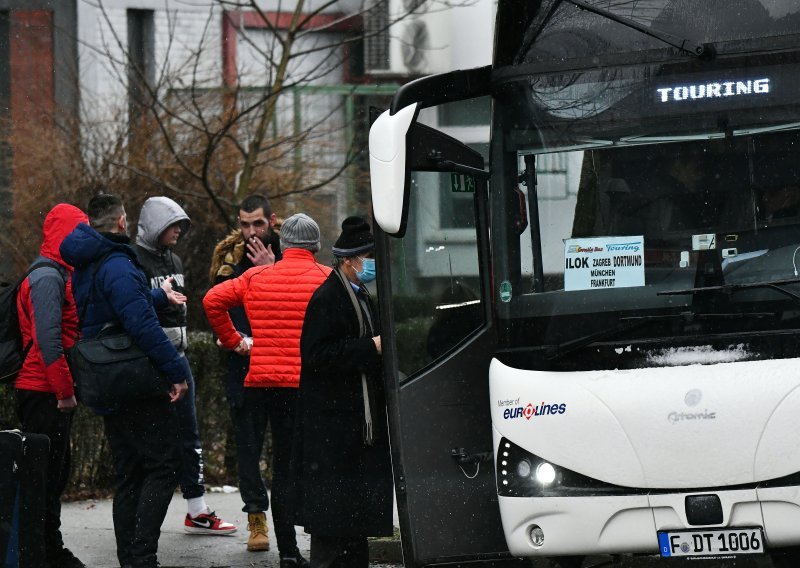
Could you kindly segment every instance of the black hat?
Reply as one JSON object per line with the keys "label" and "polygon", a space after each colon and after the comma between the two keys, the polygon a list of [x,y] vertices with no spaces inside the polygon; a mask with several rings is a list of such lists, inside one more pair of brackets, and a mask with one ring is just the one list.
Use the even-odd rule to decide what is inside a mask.
{"label": "black hat", "polygon": [[342,223],[342,231],[332,248],[333,254],[338,257],[352,257],[364,252],[371,251],[374,247],[374,238],[371,232],[369,224],[362,217],[352,216],[345,219]]}

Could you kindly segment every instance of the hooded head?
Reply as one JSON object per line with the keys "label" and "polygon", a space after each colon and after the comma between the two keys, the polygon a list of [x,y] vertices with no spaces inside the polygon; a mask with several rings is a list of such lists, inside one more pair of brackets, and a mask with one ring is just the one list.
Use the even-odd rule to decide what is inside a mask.
{"label": "hooded head", "polygon": [[79,223],[88,224],[88,218],[86,214],[78,208],[72,205],[62,203],[57,205],[50,210],[46,216],[43,225],[43,238],[40,255],[55,260],[64,266],[68,266],[63,260],[59,251],[59,247],[66,236],[70,234]]}
{"label": "hooded head", "polygon": [[162,234],[169,227],[176,222],[181,223],[181,234],[185,234],[190,225],[190,219],[181,206],[168,197],[160,196],[150,198],[145,201],[140,212],[136,239],[136,243],[146,249],[155,252],[161,248],[159,241]]}

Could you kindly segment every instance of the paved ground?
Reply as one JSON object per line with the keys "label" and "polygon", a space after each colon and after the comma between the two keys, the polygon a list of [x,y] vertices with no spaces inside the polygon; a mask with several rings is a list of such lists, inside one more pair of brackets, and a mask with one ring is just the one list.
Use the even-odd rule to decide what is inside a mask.
{"label": "paved ground", "polygon": [[[236,568],[277,567],[279,563],[277,548],[274,544],[269,552],[246,552],[246,543],[248,535],[246,514],[241,511],[242,503],[239,493],[222,493],[210,492],[206,494],[207,503],[223,519],[236,525],[240,529],[231,536],[202,536],[186,534],[183,529],[183,522],[186,511],[184,501],[179,493],[174,496],[163,527],[159,546],[159,560],[163,567],[200,568]],[[66,545],[90,568],[118,568],[112,521],[112,507],[110,499],[69,503],[63,505],[62,516],[62,530]],[[297,532],[298,545],[303,555],[308,559],[310,542],[308,536],[298,527]],[[274,534],[271,517],[267,514],[271,538]]]}
{"label": "paved ground", "polygon": [[[276,548],[264,553],[247,552],[245,547],[247,538],[246,515],[241,512],[241,500],[238,492],[230,493],[209,492],[206,496],[207,502],[224,519],[237,525],[239,531],[230,537],[187,535],[183,530],[185,504],[180,494],[175,494],[163,527],[159,550],[159,560],[164,568],[242,568],[279,567],[279,558]],[[70,502],[63,506],[62,518],[64,538],[67,545],[90,568],[118,568],[112,523],[111,500]],[[588,558],[583,567],[657,568],[768,568],[773,565],[766,556],[755,558],[691,561],[671,560],[664,561],[655,557],[621,558],[615,561],[607,557]],[[309,537],[298,527],[297,532],[298,545],[303,556],[309,557]],[[520,568],[551,568],[549,561],[538,561],[520,564]],[[384,558],[389,557],[389,562],[400,562],[398,546],[390,547]],[[375,553],[376,547],[372,547],[373,567],[389,564],[385,560],[377,561]],[[274,533],[271,517],[267,514],[271,537]]]}

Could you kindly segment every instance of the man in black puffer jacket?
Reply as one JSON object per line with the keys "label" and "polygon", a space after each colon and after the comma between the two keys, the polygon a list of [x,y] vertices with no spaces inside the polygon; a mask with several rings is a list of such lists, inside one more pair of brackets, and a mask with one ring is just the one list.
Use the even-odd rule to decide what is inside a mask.
{"label": "man in black puffer jacket", "polygon": [[[160,288],[165,281],[170,280],[175,291],[184,292],[185,282],[181,259],[172,251],[182,234],[186,233],[190,225],[190,219],[181,206],[168,197],[153,197],[146,200],[140,213],[135,248],[136,252],[152,289]],[[208,506],[204,497],[202,449],[197,425],[194,381],[191,376],[187,381],[189,388],[186,396],[176,404],[180,425],[182,457],[182,472],[179,477],[180,487],[188,509],[183,529],[188,533],[219,535],[231,534],[237,530],[235,525],[222,521]],[[157,310],[160,325],[174,346],[183,357],[188,344],[187,335],[186,304],[168,306]]]}

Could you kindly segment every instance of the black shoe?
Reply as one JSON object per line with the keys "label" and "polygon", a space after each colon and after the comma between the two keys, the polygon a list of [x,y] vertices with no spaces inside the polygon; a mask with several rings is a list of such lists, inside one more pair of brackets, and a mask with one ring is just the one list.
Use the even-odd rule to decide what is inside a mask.
{"label": "black shoe", "polygon": [[47,553],[48,564],[54,568],[86,568],[85,564],[78,559],[68,548],[61,548],[55,551],[51,551]]}
{"label": "black shoe", "polygon": [[300,554],[299,550],[295,550],[294,552],[288,555],[282,555],[280,558],[280,568],[310,568],[310,563]]}
{"label": "black shoe", "polygon": [[[162,566],[158,562],[158,560],[133,560],[130,564],[130,568],[159,568]],[[128,566],[127,564],[124,566]]]}

